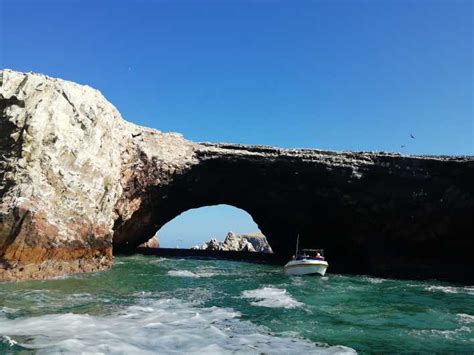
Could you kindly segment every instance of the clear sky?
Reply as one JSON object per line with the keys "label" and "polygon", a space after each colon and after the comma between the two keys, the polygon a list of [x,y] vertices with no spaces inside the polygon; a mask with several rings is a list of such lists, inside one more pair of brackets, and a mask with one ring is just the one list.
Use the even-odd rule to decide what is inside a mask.
{"label": "clear sky", "polygon": [[[36,0],[0,0],[0,67],[26,71],[34,71],[90,85],[100,90],[128,120],[164,131],[179,131],[187,138],[198,141],[228,142],[342,150],[398,151],[409,154],[474,154],[473,101],[473,1],[383,0],[274,1],[270,0],[241,1],[223,0],[206,1]],[[231,226],[227,229],[247,231],[249,226]],[[208,214],[204,221],[211,221],[216,215]]]}

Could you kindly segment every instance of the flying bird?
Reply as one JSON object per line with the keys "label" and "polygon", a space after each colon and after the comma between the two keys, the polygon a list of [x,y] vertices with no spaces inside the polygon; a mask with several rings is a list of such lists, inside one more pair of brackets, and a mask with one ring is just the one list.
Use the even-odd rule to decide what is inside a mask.
{"label": "flying bird", "polygon": [[401,148],[405,148],[405,145],[401,145]]}
{"label": "flying bird", "polygon": [[415,136],[412,134],[410,134],[410,137],[413,139],[415,139]]}

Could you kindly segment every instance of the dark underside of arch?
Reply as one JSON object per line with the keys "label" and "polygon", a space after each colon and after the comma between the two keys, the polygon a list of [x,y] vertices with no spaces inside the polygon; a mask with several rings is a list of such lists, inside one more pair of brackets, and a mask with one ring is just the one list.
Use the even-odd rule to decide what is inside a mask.
{"label": "dark underside of arch", "polygon": [[[459,179],[453,178],[453,171],[464,167],[456,163],[431,161],[420,167],[419,161],[412,168],[413,160],[397,158],[396,168],[391,157],[378,157],[376,164],[361,169],[355,174],[351,166],[336,166],[284,156],[272,159],[207,156],[185,173],[177,175],[166,185],[147,187],[141,194],[143,200],[140,208],[126,221],[117,220],[114,229],[114,247],[123,249],[135,247],[152,236],[165,224],[189,209],[222,204],[234,206],[248,212],[268,240],[276,254],[288,257],[293,253],[296,235],[300,234],[301,247],[324,248],[333,272],[360,273],[389,277],[434,278],[464,281],[468,278],[474,279],[473,263],[470,254],[473,249],[473,220],[472,181],[468,181],[472,170],[460,172]],[[437,174],[428,173],[435,170]]]}

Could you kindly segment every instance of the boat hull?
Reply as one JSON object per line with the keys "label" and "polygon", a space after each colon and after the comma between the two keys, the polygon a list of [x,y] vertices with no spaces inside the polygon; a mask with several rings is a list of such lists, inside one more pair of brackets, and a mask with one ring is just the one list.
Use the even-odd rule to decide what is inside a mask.
{"label": "boat hull", "polygon": [[328,267],[328,263],[324,261],[301,260],[303,261],[291,261],[285,265],[285,271],[287,275],[310,275],[314,274],[317,275],[324,276]]}

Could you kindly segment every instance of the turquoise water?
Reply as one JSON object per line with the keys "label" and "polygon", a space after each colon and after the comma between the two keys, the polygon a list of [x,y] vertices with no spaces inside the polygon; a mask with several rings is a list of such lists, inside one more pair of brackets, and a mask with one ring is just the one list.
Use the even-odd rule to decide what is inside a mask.
{"label": "turquoise water", "polygon": [[100,352],[113,353],[195,351],[225,353],[234,352],[257,353],[266,352],[345,353],[362,352],[451,351],[471,353],[474,349],[474,287],[449,285],[445,283],[390,280],[359,276],[346,276],[329,274],[325,277],[286,277],[280,267],[227,261],[178,259],[135,256],[116,258],[115,266],[109,271],[97,273],[76,275],[49,281],[35,281],[12,284],[0,284],[0,352]]}

